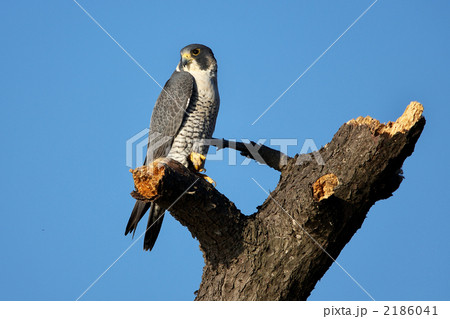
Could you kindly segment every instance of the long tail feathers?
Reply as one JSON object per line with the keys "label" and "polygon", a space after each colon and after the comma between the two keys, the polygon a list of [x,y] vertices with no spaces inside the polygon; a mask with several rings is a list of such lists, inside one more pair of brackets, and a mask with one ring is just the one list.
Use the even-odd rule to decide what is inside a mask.
{"label": "long tail feathers", "polygon": [[126,235],[132,232],[133,232],[133,237],[139,222],[145,214],[150,207],[152,203],[148,202],[141,201],[137,200],[130,216],[128,223],[126,227],[125,234]]}
{"label": "long tail feathers", "polygon": [[164,210],[157,205],[149,202],[144,202],[138,200],[135,205],[132,211],[130,218],[126,227],[125,234],[126,235],[132,232],[134,236],[137,226],[139,222],[149,209],[149,217],[145,235],[144,240],[144,250],[152,250],[157,238],[160,231],[163,220]]}
{"label": "long tail feathers", "polygon": [[151,251],[156,241],[160,231],[164,216],[164,210],[159,206],[155,204],[152,204],[150,209],[149,216],[146,233],[144,239],[144,250],[149,250]]}

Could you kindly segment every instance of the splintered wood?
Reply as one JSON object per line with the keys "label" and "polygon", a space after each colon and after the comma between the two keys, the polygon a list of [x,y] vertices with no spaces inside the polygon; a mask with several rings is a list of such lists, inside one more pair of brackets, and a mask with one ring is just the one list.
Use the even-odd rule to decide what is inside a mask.
{"label": "splintered wood", "polygon": [[347,122],[347,124],[356,125],[367,125],[375,136],[386,133],[392,136],[398,133],[404,133],[410,130],[415,123],[421,118],[424,109],[421,103],[415,102],[411,102],[406,109],[401,117],[398,118],[395,122],[391,122],[391,121],[386,124],[381,124],[378,120],[374,119],[369,116],[365,117],[358,117],[357,119],[353,119]]}
{"label": "splintered wood", "polygon": [[337,176],[333,174],[328,174],[319,178],[313,185],[313,195],[315,200],[320,201],[329,198],[333,193],[334,195],[334,189],[339,183]]}
{"label": "splintered wood", "polygon": [[159,182],[161,178],[164,173],[164,166],[161,161],[156,160],[147,166],[142,166],[135,169],[129,169],[133,176],[134,182],[137,192],[143,199],[152,200],[156,198],[158,194],[158,188]]}

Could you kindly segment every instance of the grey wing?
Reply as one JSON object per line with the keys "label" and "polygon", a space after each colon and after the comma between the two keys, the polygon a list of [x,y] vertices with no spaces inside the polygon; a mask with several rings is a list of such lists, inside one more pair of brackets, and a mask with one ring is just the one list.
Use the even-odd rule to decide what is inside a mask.
{"label": "grey wing", "polygon": [[152,114],[150,125],[149,139],[147,155],[150,161],[160,157],[166,156],[169,152],[174,139],[178,132],[181,126],[193,92],[194,83],[194,79],[192,75],[183,71],[179,72],[175,71],[165,85],[155,104]]}
{"label": "grey wing", "polygon": [[[150,125],[149,140],[147,155],[144,164],[157,158],[166,156],[169,152],[174,139],[178,132],[181,126],[193,92],[194,78],[188,72],[179,72],[175,71],[165,85],[155,104],[152,114]],[[148,251],[152,249],[158,236],[163,220],[164,214],[164,210],[156,204],[137,200],[136,202],[125,230],[125,235],[132,232],[134,233],[139,222],[149,209],[149,217],[144,239],[144,249]]]}

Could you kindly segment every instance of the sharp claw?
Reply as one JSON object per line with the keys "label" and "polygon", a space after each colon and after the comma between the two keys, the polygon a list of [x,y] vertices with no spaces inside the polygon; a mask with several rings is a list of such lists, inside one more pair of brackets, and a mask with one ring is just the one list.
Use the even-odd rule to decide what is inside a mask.
{"label": "sharp claw", "polygon": [[203,168],[205,161],[206,157],[203,155],[199,153],[193,152],[190,153],[189,158],[195,171],[198,172],[202,172],[207,171]]}
{"label": "sharp claw", "polygon": [[216,182],[212,179],[206,175],[200,173],[206,172],[206,169],[203,168],[205,161],[206,157],[200,153],[192,152],[189,156],[189,159],[191,163],[193,168],[197,174],[213,185],[215,188],[216,186]]}
{"label": "sharp claw", "polygon": [[216,182],[211,178],[209,176],[203,175],[203,177],[206,181],[210,183],[215,187],[216,187]]}

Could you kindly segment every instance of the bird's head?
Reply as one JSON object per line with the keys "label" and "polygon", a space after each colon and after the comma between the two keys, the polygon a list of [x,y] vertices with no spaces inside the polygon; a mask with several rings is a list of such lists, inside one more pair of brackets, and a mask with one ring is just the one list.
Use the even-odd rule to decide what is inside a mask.
{"label": "bird's head", "polygon": [[197,71],[217,71],[217,64],[216,60],[212,51],[209,47],[199,44],[191,44],[180,50],[181,59],[177,69],[188,72]]}

